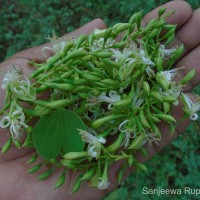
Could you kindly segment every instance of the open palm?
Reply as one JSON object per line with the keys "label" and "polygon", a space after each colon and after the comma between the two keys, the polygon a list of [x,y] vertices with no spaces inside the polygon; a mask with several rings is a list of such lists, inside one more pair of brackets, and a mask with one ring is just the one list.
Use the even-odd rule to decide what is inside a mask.
{"label": "open palm", "polygon": [[[110,188],[107,190],[99,190],[91,188],[86,184],[83,184],[78,193],[74,194],[71,193],[72,185],[78,174],[70,172],[67,175],[67,179],[64,185],[59,189],[54,189],[53,187],[55,182],[59,175],[59,171],[55,172],[51,177],[44,181],[38,181],[37,179],[38,173],[29,175],[27,171],[31,165],[25,164],[34,152],[34,150],[26,149],[17,150],[13,147],[8,153],[0,155],[0,195],[2,200],[10,200],[14,199],[19,200],[57,200],[86,199],[88,200],[99,199],[109,191],[117,186],[116,173],[120,167],[120,162],[113,165],[109,175],[111,184]],[[179,60],[177,62],[175,67],[185,67],[182,76],[192,68],[196,68],[196,75],[191,84],[184,87],[184,92],[190,92],[195,85],[199,84],[200,80],[198,77],[200,74],[200,39],[199,35],[200,31],[200,10],[192,11],[190,6],[185,1],[173,1],[161,6],[167,8],[168,11],[175,9],[176,13],[167,19],[170,24],[177,24],[176,37],[173,43],[173,46],[179,45],[183,43],[185,47],[185,52],[183,57]],[[28,61],[33,60],[44,63],[45,59],[41,52],[43,47],[51,44],[46,44],[40,46],[25,50],[16,54],[9,59],[0,64],[0,71],[7,71],[9,66],[14,65],[18,65],[22,67],[25,74],[29,74],[33,70],[32,67],[27,64]],[[148,158],[144,158],[138,154],[138,159],[142,162],[149,158],[170,142],[174,138],[187,127],[190,121],[185,121],[177,127],[176,132],[173,136],[169,136],[169,127],[165,124],[160,124],[160,126],[163,136],[159,146],[147,146],[149,154]],[[89,34],[94,28],[103,29],[107,27],[102,20],[96,19],[82,27],[69,34],[70,36],[77,37],[81,34]],[[159,7],[152,11],[143,18],[144,27],[151,19],[156,17]],[[0,129],[0,143],[1,148],[9,136],[7,130],[3,129]],[[182,116],[181,105],[173,110],[174,117],[179,120]],[[0,90],[0,108],[3,104],[4,92]],[[131,168],[127,173],[127,175],[131,172]]]}

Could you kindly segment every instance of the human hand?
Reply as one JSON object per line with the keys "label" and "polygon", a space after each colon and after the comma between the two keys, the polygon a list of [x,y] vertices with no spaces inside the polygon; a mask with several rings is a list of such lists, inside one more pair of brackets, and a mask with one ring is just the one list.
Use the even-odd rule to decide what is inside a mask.
{"label": "human hand", "polygon": [[[49,178],[43,182],[37,180],[37,174],[32,175],[26,174],[29,166],[25,164],[33,153],[32,150],[21,149],[20,151],[13,148],[5,155],[0,156],[1,161],[0,168],[0,194],[2,199],[32,199],[36,200],[43,199],[57,200],[68,199],[98,199],[109,191],[104,189],[104,191],[91,188],[85,183],[76,194],[71,194],[72,185],[77,176],[77,173],[68,173],[66,182],[62,188],[55,190],[53,186],[59,174],[59,170]],[[175,67],[179,67],[186,66],[184,73],[185,73],[195,66],[197,74],[193,81],[193,85],[186,85],[184,92],[190,92],[193,87],[198,84],[198,75],[200,72],[198,69],[200,58],[197,56],[200,51],[198,46],[200,42],[198,35],[199,31],[198,20],[200,13],[198,10],[193,13],[190,7],[186,2],[180,1],[174,1],[163,5],[169,10],[175,10],[176,14],[171,16],[168,20],[170,24],[178,24],[177,33],[177,37],[173,45],[175,46],[184,43],[186,48],[184,56],[177,62]],[[1,71],[7,71],[9,65],[19,65],[22,67],[25,74],[30,74],[32,68],[26,63],[31,60],[35,60],[38,62],[44,62],[45,58],[42,55],[41,50],[47,44],[41,46],[29,49],[18,53],[11,57],[11,58],[0,64]],[[166,145],[180,132],[189,124],[189,119],[177,127],[177,133],[172,136],[169,135],[169,128],[164,124],[160,125],[163,135],[162,140],[159,144],[159,146],[148,146],[149,158]],[[105,24],[100,20],[95,20],[91,22],[70,34],[70,35],[74,37],[91,32],[95,28],[101,29],[105,28]],[[116,175],[121,163],[119,162],[114,165],[110,171],[110,179],[111,185],[109,189],[110,190],[117,186]],[[152,11],[144,17],[144,24],[156,17],[158,9]],[[0,140],[1,148],[7,139],[6,130],[1,129]],[[182,115],[181,107],[177,108],[173,111],[175,118],[180,119]],[[145,158],[138,154],[138,159],[143,162]],[[1,99],[3,95],[2,91],[0,91]]]}

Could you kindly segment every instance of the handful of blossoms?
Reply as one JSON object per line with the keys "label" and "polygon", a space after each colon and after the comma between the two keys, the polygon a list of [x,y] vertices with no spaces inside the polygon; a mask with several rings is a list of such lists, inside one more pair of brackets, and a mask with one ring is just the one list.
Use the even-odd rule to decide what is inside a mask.
{"label": "handful of blossoms", "polygon": [[[9,129],[10,135],[1,152],[6,153],[13,144],[18,148],[28,147],[35,148],[36,152],[27,163],[37,163],[27,172],[32,173],[46,168],[37,178],[41,180],[48,178],[57,168],[62,168],[63,171],[55,184],[55,189],[63,185],[68,170],[79,171],[79,175],[73,187],[73,192],[77,191],[83,181],[87,181],[91,186],[101,189],[105,189],[109,187],[108,170],[112,163],[123,160],[122,166],[118,172],[118,181],[121,182],[125,170],[132,166],[142,170],[146,170],[145,166],[136,159],[135,152],[140,151],[145,154],[145,144],[159,143],[162,136],[158,126],[161,121],[168,124],[172,133],[179,122],[171,115],[171,107],[179,105],[180,101],[183,103],[184,119],[190,117],[191,120],[198,120],[197,112],[200,108],[200,101],[192,102],[188,96],[181,91],[184,85],[192,79],[195,74],[195,68],[188,72],[185,77],[178,81],[178,74],[183,68],[172,68],[175,62],[181,55],[184,49],[183,45],[169,48],[169,44],[174,40],[176,26],[167,24],[166,19],[172,13],[166,13],[164,8],[158,11],[158,18],[150,21],[145,28],[141,26],[142,12],[134,14],[127,23],[119,23],[110,28],[102,30],[95,30],[88,35],[82,35],[76,39],[72,38],[62,39],[54,36],[50,38],[52,47],[46,47],[42,50],[45,57],[48,53],[54,54],[43,63],[29,62],[36,69],[26,78],[21,68],[16,66],[11,67],[9,71],[5,73],[1,87],[5,92],[5,103],[1,111],[0,127]],[[44,101],[39,98],[44,93],[48,94]],[[31,121],[36,117],[37,122],[34,126]],[[38,161],[38,155],[43,158]]]}

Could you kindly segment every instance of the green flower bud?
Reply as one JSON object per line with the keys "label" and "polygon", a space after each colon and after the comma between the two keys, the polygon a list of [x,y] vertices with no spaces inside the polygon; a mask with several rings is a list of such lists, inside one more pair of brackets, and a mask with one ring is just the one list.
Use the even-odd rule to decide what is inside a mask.
{"label": "green flower bud", "polygon": [[94,166],[93,168],[86,170],[88,171],[84,173],[81,179],[81,181],[85,180],[89,180],[94,176],[96,169]]}
{"label": "green flower bud", "polygon": [[64,91],[70,91],[74,89],[76,87],[74,85],[66,83],[40,83],[47,86],[50,88],[57,89]]}
{"label": "green flower bud", "polygon": [[162,96],[163,102],[168,102],[172,103],[177,101],[177,98],[173,96]]}
{"label": "green flower bud", "polygon": [[89,154],[85,151],[81,152],[70,152],[64,155],[63,158],[65,159],[69,159],[70,160],[80,158],[87,157],[88,155]]}
{"label": "green flower bud", "polygon": [[145,135],[144,134],[140,134],[138,137],[133,139],[133,141],[128,148],[128,149],[132,149],[137,150],[141,148],[143,144],[145,137]]}
{"label": "green flower bud", "polygon": [[166,12],[166,8],[161,8],[158,12],[159,17],[160,17]]}
{"label": "green flower bud", "polygon": [[85,41],[87,37],[86,35],[81,35],[81,37],[80,35],[78,39],[77,39],[75,48],[76,50],[80,48],[81,46]]}
{"label": "green flower bud", "polygon": [[40,106],[36,106],[34,110],[30,109],[23,109],[23,112],[28,115],[33,116],[43,116],[49,113],[50,111],[51,113],[51,109],[44,107]]}
{"label": "green flower bud", "polygon": [[191,70],[186,74],[186,75],[179,83],[183,85],[187,83],[192,80],[195,75],[195,68]]}
{"label": "green flower bud", "polygon": [[2,153],[6,153],[11,147],[13,139],[11,136],[7,141],[2,148]]}
{"label": "green flower bud", "polygon": [[155,114],[156,117],[160,118],[160,119],[165,121],[168,122],[176,122],[175,118],[170,115],[166,114]]}
{"label": "green flower bud", "polygon": [[19,149],[20,149],[21,145],[21,143],[17,140],[14,139],[13,142],[15,146]]}
{"label": "green flower bud", "polygon": [[46,70],[47,64],[45,64],[43,65],[30,74],[29,77],[30,80],[36,77],[43,72],[44,72],[45,68]]}
{"label": "green flower bud", "polygon": [[160,101],[161,103],[162,101],[162,97],[160,93],[155,91],[151,91],[150,94],[151,97],[155,98],[155,99]]}
{"label": "green flower bud", "polygon": [[133,15],[132,16],[129,20],[129,23],[132,24],[137,23],[135,22],[140,22],[140,19],[142,19],[143,13],[143,11],[140,11],[140,12]]}
{"label": "green flower bud", "polygon": [[165,103],[164,101],[163,106],[164,113],[168,113],[169,112],[171,107],[170,103],[166,102]]}
{"label": "green flower bud", "polygon": [[[167,40],[164,45],[167,46],[172,43],[172,40],[173,42],[175,38],[175,34],[172,34]],[[171,67],[170,66],[170,68],[171,68]]]}
{"label": "green flower bud", "polygon": [[176,28],[177,25],[169,24],[167,24],[162,27],[168,30],[172,30],[170,29]]}
{"label": "green flower bud", "polygon": [[157,79],[157,83],[166,91],[169,89],[169,82],[163,77],[161,77],[157,76],[156,79]]}
{"label": "green flower bud", "polygon": [[116,115],[118,114],[114,115],[113,113],[113,115],[109,115],[102,118],[98,119],[94,121],[93,120],[92,126],[94,129],[98,128],[105,124],[106,123],[108,123],[113,120],[121,118],[126,117],[126,115],[120,114]]}
{"label": "green flower bud", "polygon": [[79,97],[83,99],[87,99],[88,97],[88,93],[79,93]]}
{"label": "green flower bud", "polygon": [[46,107],[52,109],[56,109],[62,107],[68,106],[72,104],[74,101],[74,99],[72,98],[70,99],[63,99],[59,100],[49,101],[36,100],[34,103],[37,105]]}
{"label": "green flower bud", "polygon": [[26,139],[23,144],[22,147],[30,147],[32,144],[32,133],[28,133],[26,137]]}
{"label": "green flower bud", "polygon": [[77,165],[76,163],[69,160],[63,159],[62,161],[61,159],[61,164],[66,167],[70,169],[74,169],[78,166]]}
{"label": "green flower bud", "polygon": [[123,132],[120,132],[119,136],[118,137],[114,142],[115,143],[113,143],[107,147],[107,150],[110,152],[114,152],[121,147],[123,141],[125,136]]}
{"label": "green flower bud", "polygon": [[74,42],[70,42],[66,43],[65,47],[64,45],[63,54],[66,55],[67,55],[68,51],[74,46]]}
{"label": "green flower bud", "polygon": [[57,180],[54,187],[56,189],[60,187],[64,184],[66,175],[66,172],[63,172],[59,178]]}
{"label": "green flower bud", "polygon": [[76,71],[80,76],[81,77],[84,79],[88,80],[86,81],[91,81],[91,82],[95,81],[99,81],[100,78],[94,75],[90,74],[87,73],[77,69],[75,69]]}
{"label": "green flower bud", "polygon": [[51,68],[52,70],[52,68],[56,62],[60,60],[61,59],[63,55],[62,52],[58,52],[58,53],[54,55],[54,56],[47,60],[47,65],[45,71],[49,71]]}
{"label": "green flower bud", "polygon": [[145,165],[141,163],[138,162],[133,165],[136,167],[136,168],[146,172],[148,171]]}
{"label": "green flower bud", "polygon": [[38,180],[44,180],[48,178],[54,171],[56,169],[52,168],[46,171],[40,175],[38,176]]}
{"label": "green flower bud", "polygon": [[81,174],[80,174],[77,179],[73,186],[72,192],[74,193],[78,191],[82,183],[81,179],[83,175]]}
{"label": "green flower bud", "polygon": [[36,165],[28,170],[28,173],[34,173],[38,171],[42,166],[44,164],[40,163]]}
{"label": "green flower bud", "polygon": [[123,99],[120,100],[112,104],[117,108],[122,108],[129,107],[131,104],[133,99],[134,93],[134,89],[132,86],[132,89],[129,93],[127,98]]}
{"label": "green flower bud", "polygon": [[157,126],[155,124],[152,117],[157,117],[155,115],[151,115],[153,116],[147,120],[149,120],[149,123],[153,132],[157,139],[160,139],[161,137],[161,133]]}
{"label": "green flower bud", "polygon": [[62,63],[63,64],[67,62],[72,59],[80,58],[85,56],[89,54],[85,51],[86,50],[81,49],[80,50],[74,51],[66,56],[66,57],[63,58]]}
{"label": "green flower bud", "polygon": [[183,53],[184,51],[184,45],[182,44],[174,53],[173,55],[168,61],[166,66],[168,66],[168,68],[171,68],[173,65]]}
{"label": "green flower bud", "polygon": [[90,35],[89,33],[88,39],[88,43],[91,48],[92,46],[92,44],[94,40],[94,34],[96,30],[94,30]]}
{"label": "green flower bud", "polygon": [[118,83],[115,81],[111,79],[104,79],[99,81],[107,85],[108,86],[115,86],[116,87]]}
{"label": "green flower bud", "polygon": [[150,91],[150,87],[148,83],[149,82],[143,81],[143,85],[142,83],[143,88],[147,95],[149,95]]}
{"label": "green flower bud", "polygon": [[139,119],[141,124],[146,128],[150,128],[150,126],[144,114],[144,112],[145,111],[141,110],[139,112]]}
{"label": "green flower bud", "polygon": [[150,34],[147,36],[152,39],[156,37],[160,34],[161,29],[157,28],[157,29],[152,30]]}
{"label": "green flower bud", "polygon": [[101,29],[94,29],[93,34],[95,38],[104,37],[104,36],[106,33],[107,29],[99,30]]}
{"label": "green flower bud", "polygon": [[153,26],[153,28],[159,28],[166,24],[166,20],[162,19],[160,19],[160,20],[156,22]]}
{"label": "green flower bud", "polygon": [[38,154],[34,154],[27,162],[29,164],[33,163],[37,160],[38,156]]}
{"label": "green flower bud", "polygon": [[103,51],[101,52],[89,52],[89,54],[99,58],[109,58],[113,55],[112,54],[111,52]]}
{"label": "green flower bud", "polygon": [[162,41],[167,39],[173,35],[174,35],[175,31],[175,28],[173,28],[169,30],[160,40]]}
{"label": "green flower bud", "polygon": [[150,117],[152,120],[152,121],[157,123],[161,121],[160,119],[153,115],[150,115]]}
{"label": "green flower bud", "polygon": [[155,62],[156,60],[156,67],[158,72],[163,71],[163,59],[161,57],[157,57],[159,58],[156,58]]}
{"label": "green flower bud", "polygon": [[132,27],[132,25],[128,23],[121,23],[123,24],[119,24],[119,25],[115,27],[116,26],[113,27],[115,32],[118,34]]}

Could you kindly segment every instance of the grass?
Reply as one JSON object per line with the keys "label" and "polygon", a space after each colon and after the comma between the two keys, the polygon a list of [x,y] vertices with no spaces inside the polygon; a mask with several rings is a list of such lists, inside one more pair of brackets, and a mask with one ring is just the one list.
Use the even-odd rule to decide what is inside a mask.
{"label": "grass", "polygon": [[[0,61],[2,61],[20,50],[41,44],[46,42],[46,37],[54,31],[60,36],[75,29],[95,18],[101,18],[110,26],[118,22],[126,22],[133,13],[142,10],[146,13],[157,6],[169,1],[161,0],[149,0],[147,4],[145,0],[123,0],[119,1],[113,0],[77,0],[69,1],[45,0],[41,1],[37,0],[2,0],[0,14]],[[192,124],[175,140],[168,146],[146,163],[148,169],[148,173],[137,171],[131,174],[121,186],[104,198],[104,200],[126,200],[133,199],[140,200],[161,199],[156,195],[143,195],[142,192],[143,187],[154,188],[178,188],[185,189],[183,187],[200,188],[200,183],[199,179],[200,175],[200,150],[199,146],[200,140],[200,128],[199,121]],[[172,195],[174,196],[163,195],[162,200],[171,199],[175,200],[200,199],[197,195]],[[195,0],[188,0],[194,9],[200,6],[200,2]],[[198,86],[194,91],[200,95],[200,89]]]}

